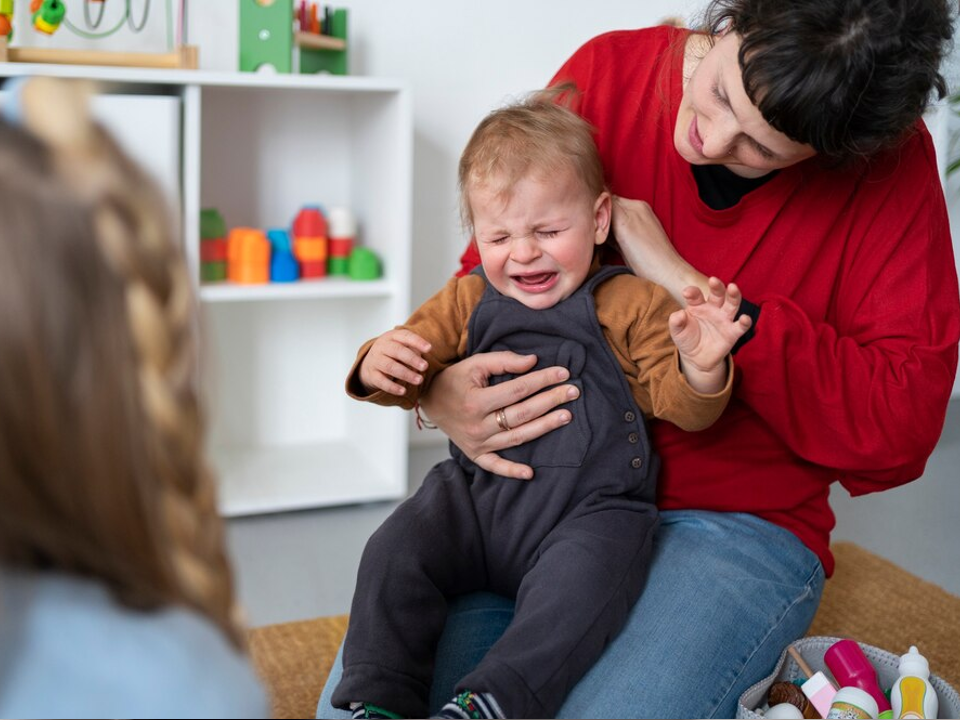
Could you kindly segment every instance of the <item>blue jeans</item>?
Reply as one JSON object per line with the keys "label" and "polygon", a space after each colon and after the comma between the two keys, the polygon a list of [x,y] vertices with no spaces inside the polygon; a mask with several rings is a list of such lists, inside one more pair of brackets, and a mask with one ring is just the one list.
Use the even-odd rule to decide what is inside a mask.
{"label": "blue jeans", "polygon": [[[735,717],[739,694],[770,672],[784,647],[805,634],[819,604],[824,577],[819,559],[790,532],[749,514],[686,510],[662,512],[648,581],[623,630],[566,699],[559,717],[582,718],[686,718]],[[502,633],[512,618],[512,602],[492,594],[475,594],[452,601],[445,631],[438,648],[431,705],[434,711],[451,698],[456,681],[467,674]],[[343,671],[339,654],[318,705],[317,718],[349,718],[349,713],[332,708],[329,698]]]}

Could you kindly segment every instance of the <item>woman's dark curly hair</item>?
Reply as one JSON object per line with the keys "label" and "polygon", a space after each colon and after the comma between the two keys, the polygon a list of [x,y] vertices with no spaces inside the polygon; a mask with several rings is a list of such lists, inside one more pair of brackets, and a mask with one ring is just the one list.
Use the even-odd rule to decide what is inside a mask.
{"label": "woman's dark curly hair", "polygon": [[938,68],[951,43],[954,13],[947,0],[712,0],[706,12],[706,25],[715,33],[726,27],[738,33],[742,40],[739,56],[745,91],[769,124],[795,141],[810,145],[822,155],[842,162],[871,156],[896,144],[912,129],[926,107],[933,90],[942,98],[948,89]]}

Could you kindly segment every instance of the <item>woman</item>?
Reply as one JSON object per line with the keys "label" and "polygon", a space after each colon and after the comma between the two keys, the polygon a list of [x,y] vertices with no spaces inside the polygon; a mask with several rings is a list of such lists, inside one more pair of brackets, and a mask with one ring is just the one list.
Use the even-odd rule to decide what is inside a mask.
{"label": "woman", "polygon": [[[939,436],[957,365],[960,301],[946,213],[931,140],[919,120],[931,91],[945,92],[939,66],[954,20],[943,0],[715,0],[708,12],[710,35],[666,28],[610,33],[586,43],[558,72],[553,82],[574,81],[581,93],[579,111],[593,124],[611,188],[622,198],[615,208],[614,227],[623,256],[634,271],[665,286],[682,303],[682,288],[713,275],[740,285],[755,323],[755,334],[737,351],[738,384],[722,422],[701,433],[685,433],[663,422],[651,429],[663,462],[658,501],[663,517],[648,582],[623,631],[564,703],[562,717],[733,717],[740,693],[768,673],[785,646],[804,634],[818,606],[823,580],[834,569],[828,542],[834,519],[828,504],[829,486],[837,479],[854,495],[890,488],[918,477]],[[423,403],[428,415],[469,456],[491,471],[518,478],[521,470],[495,454],[568,422],[563,385],[563,370],[555,367],[487,388],[489,375],[532,368],[532,358],[493,354],[462,362],[442,373]],[[512,614],[509,601],[474,595],[453,603],[433,683],[439,698],[495,641]],[[324,697],[318,714],[330,716]],[[468,249],[465,270],[476,261]]]}

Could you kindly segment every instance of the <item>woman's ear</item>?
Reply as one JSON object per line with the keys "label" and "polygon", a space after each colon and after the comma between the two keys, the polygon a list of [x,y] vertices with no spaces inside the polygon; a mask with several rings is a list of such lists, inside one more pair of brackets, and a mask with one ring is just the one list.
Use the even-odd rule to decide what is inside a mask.
{"label": "woman's ear", "polygon": [[608,191],[604,191],[598,197],[594,205],[595,231],[595,244],[598,245],[605,243],[609,233],[612,214],[612,200],[611,195]]}

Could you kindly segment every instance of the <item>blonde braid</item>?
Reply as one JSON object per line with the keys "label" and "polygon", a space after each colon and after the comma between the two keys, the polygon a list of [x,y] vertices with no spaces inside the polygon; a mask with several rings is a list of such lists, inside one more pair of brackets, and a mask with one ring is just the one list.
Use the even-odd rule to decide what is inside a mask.
{"label": "blonde braid", "polygon": [[203,455],[203,430],[197,391],[194,297],[187,269],[160,209],[164,205],[155,187],[90,117],[87,106],[89,91],[72,83],[37,77],[23,88],[24,125],[53,148],[57,171],[93,210],[93,222],[100,250],[108,266],[124,284],[127,321],[139,364],[138,377],[149,462],[159,479],[159,508],[151,509],[161,517],[162,535],[172,573],[185,601],[214,619],[239,647],[243,643],[223,539],[223,526],[216,507],[215,483]]}

